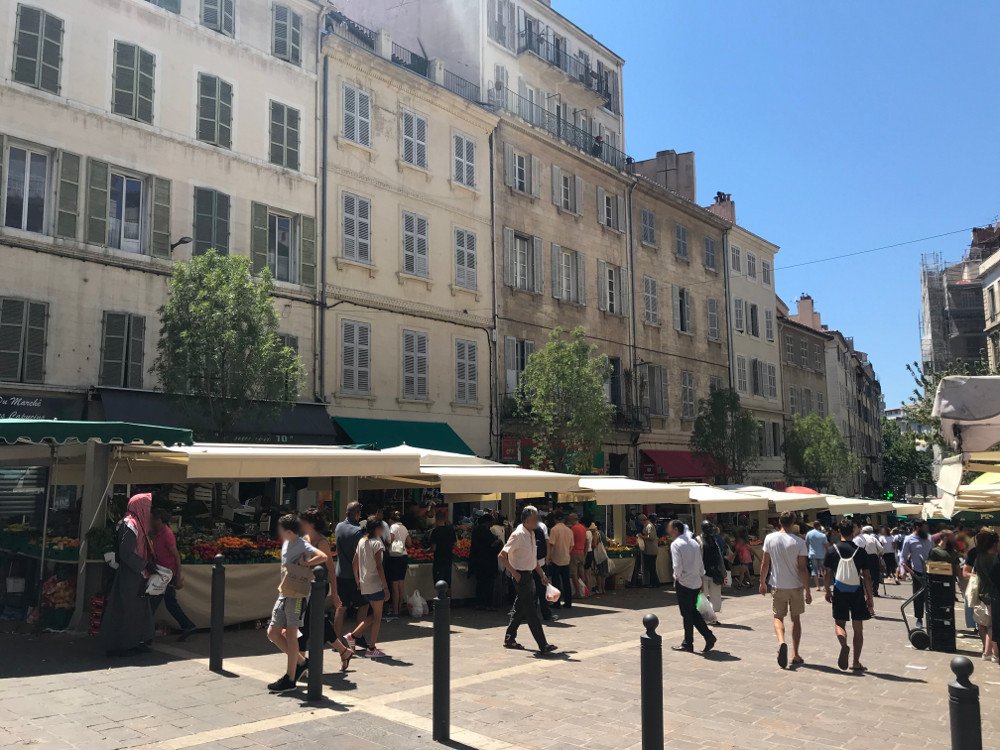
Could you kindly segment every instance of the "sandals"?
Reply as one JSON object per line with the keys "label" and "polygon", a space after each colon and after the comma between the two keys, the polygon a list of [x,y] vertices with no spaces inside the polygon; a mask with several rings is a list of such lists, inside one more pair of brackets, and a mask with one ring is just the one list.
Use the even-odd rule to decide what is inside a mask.
{"label": "sandals", "polygon": [[355,654],[352,648],[345,648],[341,653],[340,651],[341,665],[341,672],[346,672],[351,661]]}
{"label": "sandals", "polygon": [[843,671],[847,671],[848,667],[848,662],[850,651],[850,647],[846,645],[841,645],[841,648],[838,660],[838,667]]}
{"label": "sandals", "polygon": [[511,650],[525,650],[524,646],[520,644],[515,641],[505,641],[503,644],[503,648]]}
{"label": "sandals", "polygon": [[850,667],[850,671],[857,673],[862,673],[867,671],[867,667],[860,664],[855,664]]}

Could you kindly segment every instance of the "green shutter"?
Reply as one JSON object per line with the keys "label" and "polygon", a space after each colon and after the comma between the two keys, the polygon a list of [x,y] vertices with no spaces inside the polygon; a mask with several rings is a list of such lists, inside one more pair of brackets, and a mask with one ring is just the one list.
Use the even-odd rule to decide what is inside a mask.
{"label": "green shutter", "polygon": [[[0,196],[3,192],[3,188],[5,184],[4,179],[4,171],[3,173],[5,158],[7,157],[6,144],[6,139],[3,133],[0,133]],[[4,222],[5,206],[5,201],[0,200],[0,226],[5,226]]]}
{"label": "green shutter", "polygon": [[40,61],[43,13],[40,9],[18,4],[14,50],[13,79],[17,82],[33,86],[38,86],[38,74]]}
{"label": "green shutter", "polygon": [[57,192],[57,213],[55,231],[55,236],[76,240],[79,220],[79,205],[81,174],[81,156],[63,151],[59,155],[59,172]]}
{"label": "green shutter", "polygon": [[130,388],[143,388],[144,360],[145,317],[137,315],[130,315],[127,380],[126,386]]}
{"label": "green shutter", "polygon": [[301,16],[293,11],[290,10],[291,30],[289,42],[290,62],[297,65],[301,64]]}
{"label": "green shutter", "polygon": [[270,104],[270,162],[279,165],[284,165],[285,142],[285,106],[273,101]]}
{"label": "green shutter", "polygon": [[15,382],[20,381],[21,367],[21,357],[24,346],[25,320],[25,308],[26,304],[24,300],[8,298],[0,298],[0,381]]}
{"label": "green shutter", "polygon": [[27,322],[25,333],[24,366],[22,381],[26,383],[44,383],[44,360],[46,340],[47,304],[38,302],[28,301]]}
{"label": "green shutter", "polygon": [[230,226],[230,195],[215,191],[215,222],[214,235],[215,247],[218,252],[222,254],[229,254]]}
{"label": "green shutter", "polygon": [[259,273],[267,267],[268,255],[268,206],[258,203],[252,203],[251,212],[251,253],[253,273]]}
{"label": "green shutter", "polygon": [[232,85],[219,79],[218,84],[218,98],[217,102],[218,126],[217,145],[226,148],[231,148],[232,112],[232,102],[233,94]]}
{"label": "green shutter", "polygon": [[105,311],[103,318],[101,354],[99,378],[99,385],[111,387],[122,387],[125,382],[125,369],[126,347],[128,332],[128,314]]}
{"label": "green shutter", "polygon": [[155,55],[139,48],[138,53],[138,64],[137,87],[135,119],[151,124],[153,119],[154,78],[155,74]]}
{"label": "green shutter", "polygon": [[88,179],[87,216],[88,220],[86,236],[86,241],[91,244],[106,245],[108,240],[109,184],[110,171],[109,164],[89,158],[88,163]]}
{"label": "green shutter", "polygon": [[61,50],[63,34],[63,20],[49,14],[45,14],[43,21],[40,57],[39,88],[58,95],[60,89]]}
{"label": "green shutter", "polygon": [[153,257],[166,259],[170,257],[170,200],[171,184],[169,180],[157,177],[152,178],[153,195],[152,226],[150,248],[150,253]]}
{"label": "green shutter", "polygon": [[300,235],[301,239],[300,256],[300,284],[307,286],[316,286],[316,225],[314,217],[300,216]]}
{"label": "green shutter", "polygon": [[215,191],[204,188],[194,188],[194,223],[193,227],[194,239],[193,255],[200,255],[215,247],[214,236],[215,214]]}
{"label": "green shutter", "polygon": [[115,41],[114,53],[113,92],[112,108],[113,112],[130,118],[135,116],[137,58],[139,49],[134,45]]}
{"label": "green shutter", "polygon": [[216,144],[217,138],[218,106],[218,85],[219,79],[214,76],[199,73],[198,80],[198,123],[197,138],[202,141]]}
{"label": "green shutter", "polygon": [[294,170],[299,170],[299,111],[286,106],[285,111],[286,116],[285,137],[285,153],[284,166]]}

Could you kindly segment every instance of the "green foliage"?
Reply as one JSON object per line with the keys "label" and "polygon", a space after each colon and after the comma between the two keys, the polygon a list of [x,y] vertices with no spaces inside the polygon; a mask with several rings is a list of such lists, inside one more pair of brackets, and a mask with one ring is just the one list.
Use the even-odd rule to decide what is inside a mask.
{"label": "green foliage", "polygon": [[742,483],[747,473],[756,463],[759,426],[750,411],[742,407],[738,393],[731,389],[717,389],[712,391],[708,398],[699,400],[698,416],[695,421],[690,443],[694,453],[712,458],[725,477],[725,483]]}
{"label": "green foliage", "polygon": [[936,393],[939,383],[944,377],[956,375],[971,376],[993,374],[986,362],[969,362],[958,360],[949,363],[927,374],[916,361],[905,366],[914,381],[914,387],[906,408],[908,418],[913,423],[927,428],[928,432],[924,435],[931,443],[947,448],[947,443],[942,439],[940,419],[932,416],[932,412]]}
{"label": "green foliage", "polygon": [[797,417],[785,437],[785,453],[792,478],[800,478],[808,486],[821,491],[845,492],[858,468],[858,459],[849,449],[839,431],[833,418],[811,414],[804,417]]}
{"label": "green foliage", "polygon": [[892,493],[896,499],[903,497],[907,483],[917,481],[932,482],[931,466],[932,456],[930,449],[918,450],[915,435],[911,433],[903,433],[896,421],[883,418],[881,424],[884,486],[885,490]]}
{"label": "green foliage", "polygon": [[303,367],[296,352],[283,344],[278,335],[278,316],[272,300],[273,283],[266,269],[258,278],[253,278],[249,257],[223,255],[211,251],[175,265],[168,289],[168,300],[160,310],[161,326],[157,358],[152,368],[165,392],[191,397],[183,401],[197,408],[200,419],[208,424],[207,431],[217,436],[229,435],[234,425],[252,408],[255,414],[261,413],[262,403],[273,409],[293,401],[303,376]]}
{"label": "green foliage", "polygon": [[521,377],[516,396],[518,410],[524,415],[532,441],[531,464],[538,469],[582,473],[591,472],[594,453],[600,449],[610,432],[613,407],[605,397],[604,384],[610,374],[610,365],[606,356],[597,354],[596,347],[586,342],[583,328],[577,327],[567,336],[561,327],[553,330],[546,345],[532,354]]}

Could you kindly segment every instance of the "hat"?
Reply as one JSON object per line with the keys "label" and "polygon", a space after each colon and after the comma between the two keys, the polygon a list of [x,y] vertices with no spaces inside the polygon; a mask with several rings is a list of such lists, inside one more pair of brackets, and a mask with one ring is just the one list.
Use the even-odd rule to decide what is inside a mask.
{"label": "hat", "polygon": [[592,522],[590,526],[589,525],[589,530],[598,530],[596,523]]}
{"label": "hat", "polygon": [[865,533],[873,533],[873,528],[871,525],[867,525],[862,528],[862,532]]}

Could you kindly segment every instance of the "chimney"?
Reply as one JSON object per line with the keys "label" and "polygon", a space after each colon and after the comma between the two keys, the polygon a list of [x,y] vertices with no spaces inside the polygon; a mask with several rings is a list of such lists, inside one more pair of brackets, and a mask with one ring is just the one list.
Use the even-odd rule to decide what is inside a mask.
{"label": "chimney", "polygon": [[678,153],[672,149],[657,152],[656,157],[636,162],[633,168],[634,172],[652,181],[692,202],[696,202],[696,179],[695,156],[694,152],[688,152]]}
{"label": "chimney", "polygon": [[714,203],[708,207],[708,210],[733,224],[736,224],[736,217],[735,204],[730,194],[719,191],[715,196]]}
{"label": "chimney", "polygon": [[813,298],[804,292],[799,298],[797,302],[797,313],[791,318],[802,324],[816,330],[823,330],[820,314],[815,311]]}

